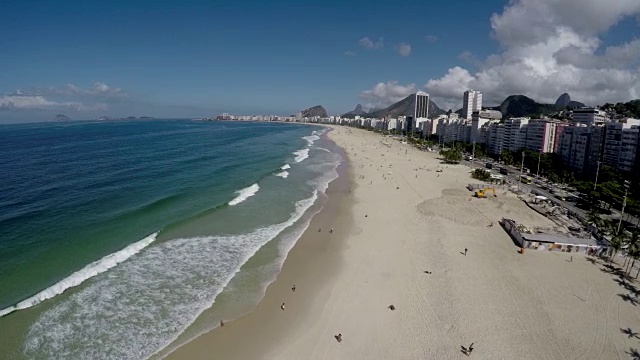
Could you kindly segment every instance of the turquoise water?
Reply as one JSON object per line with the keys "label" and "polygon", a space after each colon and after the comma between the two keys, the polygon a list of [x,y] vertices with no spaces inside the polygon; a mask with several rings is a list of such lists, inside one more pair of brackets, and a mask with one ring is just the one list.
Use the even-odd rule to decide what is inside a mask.
{"label": "turquoise water", "polygon": [[282,260],[321,203],[327,184],[338,175],[335,170],[340,158],[330,142],[321,136],[325,129],[294,124],[207,122],[173,120],[148,122],[66,123],[3,126],[0,130],[0,290],[0,334],[13,331],[11,344],[0,342],[0,347],[9,348],[10,357],[95,359],[106,358],[146,358],[169,345],[210,328],[196,325],[205,310],[239,314],[238,303],[249,307],[259,299],[266,284],[274,279]]}

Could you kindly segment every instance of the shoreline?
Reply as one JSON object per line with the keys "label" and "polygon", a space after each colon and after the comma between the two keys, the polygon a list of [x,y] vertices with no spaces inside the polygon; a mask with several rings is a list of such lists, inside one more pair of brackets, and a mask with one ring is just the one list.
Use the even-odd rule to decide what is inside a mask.
{"label": "shoreline", "polygon": [[[346,151],[336,144],[343,158],[337,169],[338,177],[328,185],[326,192],[327,200],[323,207],[312,219],[308,227],[289,252],[275,280],[268,285],[264,297],[252,311],[240,317],[225,323],[223,329],[219,326],[208,332],[184,344],[162,358],[165,359],[253,359],[264,355],[262,351],[275,341],[281,341],[295,329],[286,326],[292,319],[299,324],[307,312],[305,308],[314,303],[321,306],[322,300],[321,291],[340,270],[341,262],[340,254],[352,225],[351,209],[353,200],[352,189],[355,184]],[[278,331],[274,332],[263,324],[277,323]],[[216,346],[215,354],[211,354],[210,343],[225,344],[220,347]],[[243,346],[247,337],[253,338],[251,347]],[[282,302],[286,304],[285,311],[279,310]],[[295,292],[291,289],[293,285],[297,286]],[[328,136],[333,129],[328,127]],[[333,227],[334,233],[328,232]],[[318,233],[317,228],[323,229]]]}
{"label": "shoreline", "polygon": [[[497,191],[497,197],[474,199],[466,187],[472,180],[467,166],[442,164],[437,155],[360,129],[333,127],[327,136],[344,151],[348,176],[339,178],[329,185],[327,205],[312,220],[308,228],[289,253],[278,276],[253,312],[201,336],[166,356],[171,359],[373,359],[455,359],[465,355],[470,344],[474,344],[473,357],[481,359],[547,359],[584,358],[603,359],[622,358],[638,349],[637,339],[626,334],[640,328],[637,305],[638,286],[621,282],[602,260],[572,254],[530,251],[520,254],[507,233],[499,226],[488,226],[506,217],[531,227],[553,227],[553,221],[532,210],[514,194],[507,191]],[[337,229],[330,237],[326,230],[331,227]],[[286,303],[285,312],[279,308],[282,302]],[[343,335],[340,342],[334,337],[339,333]]]}

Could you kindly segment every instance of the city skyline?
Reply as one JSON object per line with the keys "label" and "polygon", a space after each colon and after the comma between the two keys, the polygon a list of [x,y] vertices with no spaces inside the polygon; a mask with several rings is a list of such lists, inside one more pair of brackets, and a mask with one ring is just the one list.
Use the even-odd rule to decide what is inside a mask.
{"label": "city skyline", "polygon": [[[0,122],[48,121],[59,112],[77,120],[106,116],[203,117],[223,113],[291,115],[313,105],[323,105],[331,115],[346,113],[360,103],[367,109],[385,107],[421,90],[443,109],[460,109],[462,93],[469,88],[482,92],[485,105],[494,107],[508,95],[521,94],[548,104],[565,91],[588,106],[640,98],[640,39],[632,36],[637,32],[640,3],[624,0],[603,7],[599,1],[493,1],[467,4],[439,1],[427,4],[404,2],[382,4],[326,2],[315,6],[296,3],[265,4],[184,2],[170,6],[150,2],[134,7],[126,3],[68,2],[52,4],[25,2],[9,4],[0,16],[0,28],[5,35],[0,44],[6,51],[0,62]],[[443,14],[453,13],[463,22],[453,25]]]}

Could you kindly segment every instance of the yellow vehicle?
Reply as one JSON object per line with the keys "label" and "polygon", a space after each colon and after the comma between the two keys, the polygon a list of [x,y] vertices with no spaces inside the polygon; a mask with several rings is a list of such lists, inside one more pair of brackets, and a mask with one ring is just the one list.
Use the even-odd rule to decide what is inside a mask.
{"label": "yellow vehicle", "polygon": [[527,184],[531,184],[533,179],[531,177],[527,176],[522,176],[520,179],[521,182]]}
{"label": "yellow vehicle", "polygon": [[474,193],[475,197],[480,198],[485,198],[487,197],[486,193],[490,191],[492,192],[494,197],[497,197],[496,193],[494,188],[490,188],[488,187],[483,189],[479,189]]}

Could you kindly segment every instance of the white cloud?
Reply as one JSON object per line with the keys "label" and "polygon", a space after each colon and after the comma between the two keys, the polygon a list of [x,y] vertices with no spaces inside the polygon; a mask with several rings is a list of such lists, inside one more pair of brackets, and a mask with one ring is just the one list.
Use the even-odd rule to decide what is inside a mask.
{"label": "white cloud", "polygon": [[389,81],[385,83],[377,83],[372,89],[366,90],[360,93],[359,97],[365,101],[364,107],[369,109],[386,107],[405,98],[409,95],[417,91],[416,84],[401,85],[396,81]]}
{"label": "white cloud", "polygon": [[70,102],[72,101],[61,102],[49,100],[42,96],[19,95],[0,95],[0,109],[5,110],[68,110],[81,111],[106,110],[107,108],[106,104],[96,104],[88,106],[78,102]]}
{"label": "white cloud", "polygon": [[119,88],[111,87],[102,82],[96,82],[91,87],[85,88],[81,88],[72,84],[68,84],[60,87],[35,87],[16,90],[9,94],[0,94],[0,110],[5,110],[26,112],[31,111],[68,112],[100,112],[109,110],[109,104],[116,104],[129,96]]}
{"label": "white cloud", "polygon": [[397,50],[398,52],[401,56],[406,57],[410,55],[412,50],[411,45],[406,43],[400,43],[399,45],[398,43]]}
{"label": "white cloud", "polygon": [[377,38],[379,39],[375,41],[371,40],[369,37],[365,37],[361,39],[358,42],[361,47],[363,47],[367,49],[380,49],[384,47],[384,39],[381,37]]}
{"label": "white cloud", "polygon": [[356,56],[356,53],[352,51],[347,51],[343,54],[346,56],[351,57]]}
{"label": "white cloud", "polygon": [[430,35],[426,35],[425,38],[427,42],[432,43],[436,42],[438,39],[439,38],[435,35],[431,34]]}
{"label": "white cloud", "polygon": [[560,94],[567,92],[576,100],[590,104],[623,101],[640,97],[640,39],[636,38],[625,43],[604,48],[599,36],[625,17],[640,15],[640,0],[601,1],[595,0],[511,0],[501,13],[491,15],[492,37],[498,41],[502,48],[500,53],[490,55],[482,61],[478,60],[469,51],[458,56],[478,68],[474,73],[459,67],[452,68],[440,78],[430,80],[424,85],[438,104],[455,104],[454,109],[461,106],[462,93],[467,87],[483,91],[486,105],[497,104],[510,94],[524,94],[538,101],[554,102]]}
{"label": "white cloud", "polygon": [[110,99],[123,98],[128,96],[122,89],[111,87],[102,82],[95,82],[90,88],[81,88],[72,84],[67,84],[60,87],[38,87],[16,90],[13,94],[20,95],[48,96],[71,97],[98,98],[103,99]]}

